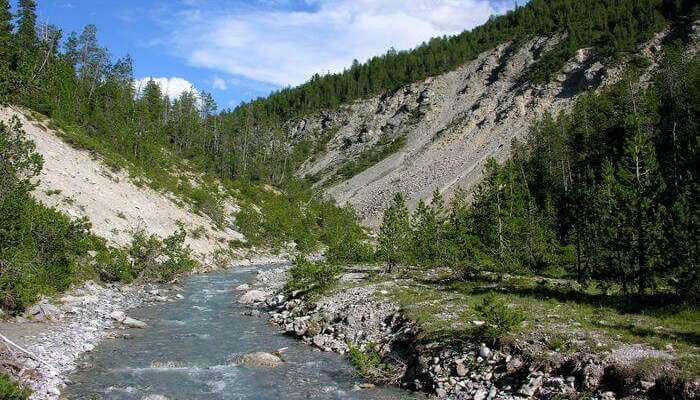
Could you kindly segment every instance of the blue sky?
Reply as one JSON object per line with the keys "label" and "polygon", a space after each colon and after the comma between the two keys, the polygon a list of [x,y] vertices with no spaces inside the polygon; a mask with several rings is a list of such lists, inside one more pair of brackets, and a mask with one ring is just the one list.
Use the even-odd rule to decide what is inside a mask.
{"label": "blue sky", "polygon": [[97,24],[100,42],[109,49],[114,58],[129,54],[135,59],[135,78],[155,77],[173,96],[191,86],[212,93],[221,108],[231,108],[241,102],[265,95],[280,87],[302,83],[316,73],[337,72],[350,65],[353,59],[363,61],[392,47],[399,49],[411,48],[434,36],[454,34],[481,24],[492,14],[504,12],[513,6],[514,0],[38,0],[38,13],[41,21],[57,25],[66,32],[79,31],[87,24]]}

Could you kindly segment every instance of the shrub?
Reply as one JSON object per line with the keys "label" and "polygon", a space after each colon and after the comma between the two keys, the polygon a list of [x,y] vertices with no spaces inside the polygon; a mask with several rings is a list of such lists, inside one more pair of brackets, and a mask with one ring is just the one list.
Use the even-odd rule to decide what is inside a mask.
{"label": "shrub", "polygon": [[348,355],[350,362],[360,375],[373,382],[384,383],[396,383],[400,378],[400,373],[383,361],[381,354],[376,349],[376,345],[370,342],[366,346],[364,351],[349,343],[349,351]]}
{"label": "shrub", "polygon": [[488,294],[475,308],[479,315],[484,320],[485,324],[479,327],[479,333],[489,339],[495,340],[510,332],[524,320],[524,316],[520,313],[511,309],[500,299],[494,294]]}
{"label": "shrub", "polygon": [[79,269],[79,261],[87,255],[88,251],[95,248],[97,241],[89,232],[90,224],[85,220],[71,221],[68,217],[35,201],[28,194],[15,192],[0,200],[0,263],[4,265],[0,272],[0,307],[12,312],[20,312],[42,295],[63,291],[76,281],[76,276]]}
{"label": "shrub", "polygon": [[301,291],[306,298],[312,299],[321,295],[331,288],[337,283],[341,269],[339,266],[329,263],[320,261],[316,262],[309,261],[303,256],[298,256],[294,261],[292,268],[288,271],[288,280],[285,286],[285,292],[290,293],[297,291]]}
{"label": "shrub", "polygon": [[17,383],[8,376],[4,374],[0,374],[0,399],[5,400],[26,400],[29,398],[30,392],[27,388],[21,388]]}
{"label": "shrub", "polygon": [[127,283],[133,281],[135,277],[129,258],[129,254],[126,250],[113,248],[106,248],[99,251],[95,257],[95,269],[96,269],[100,279],[105,282],[115,282],[119,281]]}
{"label": "shrub", "polygon": [[134,232],[133,238],[129,254],[133,263],[133,276],[144,280],[163,281],[169,281],[177,275],[194,269],[197,263],[192,257],[190,248],[185,244],[186,232],[181,224],[175,233],[161,241],[156,235],[148,235],[142,230]]}

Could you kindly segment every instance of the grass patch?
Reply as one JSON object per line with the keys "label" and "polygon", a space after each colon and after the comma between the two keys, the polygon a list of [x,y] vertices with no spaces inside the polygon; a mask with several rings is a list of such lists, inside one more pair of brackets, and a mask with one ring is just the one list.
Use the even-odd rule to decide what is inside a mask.
{"label": "grass patch", "polygon": [[349,343],[349,348],[348,357],[351,364],[361,376],[372,382],[381,383],[395,383],[398,377],[390,365],[384,362],[381,355],[376,349],[376,344],[372,343],[365,344],[364,350]]}
{"label": "grass patch", "polygon": [[0,373],[0,399],[5,400],[26,400],[30,397],[30,392],[27,388],[22,388],[12,379],[8,376]]}
{"label": "grass patch", "polygon": [[382,136],[378,143],[368,150],[364,151],[356,157],[343,163],[338,169],[333,176],[328,179],[323,185],[327,187],[339,182],[349,179],[357,175],[386,158],[395,153],[405,145],[406,140],[404,136],[401,136],[392,140],[386,136]]}
{"label": "grass patch", "polygon": [[398,279],[399,284],[389,292],[388,299],[399,303],[407,317],[416,322],[420,340],[479,340],[483,332],[471,322],[479,319],[496,328],[487,335],[508,341],[519,338],[540,338],[543,349],[568,353],[586,348],[591,351],[607,350],[620,344],[643,344],[656,349],[672,351],[677,360],[675,364],[683,376],[700,377],[700,371],[697,366],[700,359],[700,311],[693,306],[668,304],[661,301],[639,301],[634,304],[626,304],[619,296],[604,293],[592,286],[586,288],[561,280],[546,280],[536,277],[521,276],[481,277],[470,281],[452,280],[445,274],[437,274],[428,279],[425,270],[407,270],[390,275],[378,276],[377,280],[388,281]]}

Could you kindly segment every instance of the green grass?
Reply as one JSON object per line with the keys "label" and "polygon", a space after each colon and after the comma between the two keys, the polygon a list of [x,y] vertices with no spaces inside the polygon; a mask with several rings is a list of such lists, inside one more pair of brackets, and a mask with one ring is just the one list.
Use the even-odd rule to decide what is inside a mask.
{"label": "green grass", "polygon": [[427,280],[425,271],[405,270],[397,273],[403,278],[395,286],[388,283],[397,276],[381,276],[376,278],[391,287],[388,297],[400,304],[405,314],[418,324],[420,340],[446,340],[476,338],[482,333],[471,321],[484,321],[483,303],[495,296],[514,316],[514,322],[523,319],[521,323],[505,324],[509,328],[497,333],[504,344],[522,337],[539,339],[543,349],[566,354],[579,350],[596,351],[608,350],[620,344],[643,344],[656,349],[671,350],[677,359],[676,364],[681,375],[700,377],[700,311],[696,307],[664,303],[664,299],[641,299],[633,303],[623,300],[622,296],[606,294],[594,288],[580,288],[574,283],[563,280],[549,280],[537,277],[514,276],[498,279],[492,275],[471,281],[450,280],[449,275],[435,275]]}
{"label": "green grass", "polygon": [[350,160],[345,161],[335,173],[323,185],[327,187],[339,182],[352,178],[393,154],[405,145],[405,137],[401,136],[392,140],[383,136],[377,144],[368,150],[367,150]]}
{"label": "green grass", "polygon": [[4,374],[0,374],[0,399],[5,400],[25,400],[29,398],[30,392],[27,388],[20,388],[18,384],[8,376]]}

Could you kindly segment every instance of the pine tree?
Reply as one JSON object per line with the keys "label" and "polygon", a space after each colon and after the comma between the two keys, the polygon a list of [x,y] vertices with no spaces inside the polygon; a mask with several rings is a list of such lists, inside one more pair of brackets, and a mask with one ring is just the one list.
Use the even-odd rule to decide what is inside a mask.
{"label": "pine tree", "polygon": [[12,67],[14,52],[13,39],[12,32],[13,28],[9,2],[8,0],[0,0],[0,105],[6,101],[11,89],[13,73]]}
{"label": "pine tree", "polygon": [[29,51],[35,48],[38,42],[36,28],[37,17],[36,12],[36,2],[33,0],[19,0],[19,16],[17,38],[19,47],[23,51]]}
{"label": "pine tree", "polygon": [[654,286],[654,279],[662,260],[662,250],[664,246],[664,236],[662,225],[665,209],[661,200],[661,195],[666,187],[659,170],[653,146],[647,134],[639,130],[628,142],[626,146],[623,160],[618,171],[618,194],[621,204],[625,205],[622,211],[623,240],[630,244],[628,260],[632,262],[628,265],[627,277],[636,280],[638,292],[643,293]]}
{"label": "pine tree", "polygon": [[394,197],[393,204],[385,210],[378,238],[378,256],[387,263],[389,273],[399,262],[405,262],[410,258],[411,232],[409,218],[409,213],[405,203],[404,195],[400,193],[396,193]]}

